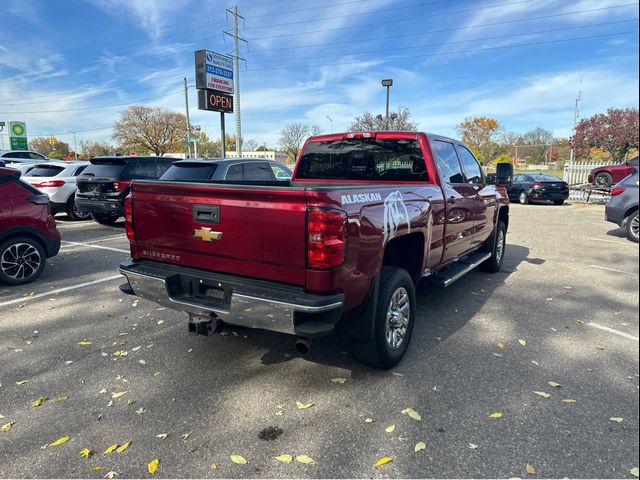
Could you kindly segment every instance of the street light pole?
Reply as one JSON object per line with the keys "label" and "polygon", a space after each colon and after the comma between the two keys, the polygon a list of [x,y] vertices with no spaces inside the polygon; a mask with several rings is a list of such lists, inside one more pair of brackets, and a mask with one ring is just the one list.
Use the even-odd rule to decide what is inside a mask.
{"label": "street light pole", "polygon": [[388,130],[389,126],[389,104],[390,88],[393,84],[393,80],[391,79],[383,79],[381,83],[383,85],[382,86],[386,87],[386,112],[385,116],[386,122],[386,127]]}
{"label": "street light pole", "polygon": [[333,122],[333,121],[331,117],[327,116],[326,117],[330,122],[330,133],[334,132],[333,131],[333,126],[332,128]]}

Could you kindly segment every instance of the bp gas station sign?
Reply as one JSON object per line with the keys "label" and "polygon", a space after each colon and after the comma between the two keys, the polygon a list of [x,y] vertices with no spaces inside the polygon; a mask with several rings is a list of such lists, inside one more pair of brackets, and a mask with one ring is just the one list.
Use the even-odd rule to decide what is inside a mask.
{"label": "bp gas station sign", "polygon": [[8,130],[9,142],[9,149],[14,150],[28,150],[28,142],[25,122],[15,121],[10,121]]}

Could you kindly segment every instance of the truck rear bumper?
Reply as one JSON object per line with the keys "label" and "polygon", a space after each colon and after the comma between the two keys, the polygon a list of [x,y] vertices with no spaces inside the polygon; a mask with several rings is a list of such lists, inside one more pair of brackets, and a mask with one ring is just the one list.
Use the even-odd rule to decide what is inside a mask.
{"label": "truck rear bumper", "polygon": [[119,270],[127,279],[132,291],[138,296],[175,310],[182,311],[194,316],[205,317],[217,316],[227,324],[267,330],[312,338],[329,334],[342,315],[344,294],[315,295],[305,292],[303,288],[286,285],[149,261],[127,261],[120,264]]}

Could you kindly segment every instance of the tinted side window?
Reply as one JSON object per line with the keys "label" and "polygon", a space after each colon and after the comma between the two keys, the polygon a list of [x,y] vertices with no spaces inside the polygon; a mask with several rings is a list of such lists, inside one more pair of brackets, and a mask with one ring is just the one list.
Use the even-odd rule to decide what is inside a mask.
{"label": "tinted side window", "polygon": [[458,148],[466,177],[468,183],[473,183],[475,184],[482,183],[483,177],[482,171],[480,166],[475,158],[471,152],[466,148],[460,145],[459,144]]}
{"label": "tinted side window", "polygon": [[438,169],[444,181],[451,184],[464,183],[464,178],[458,157],[453,144],[448,142],[437,140],[433,140],[431,144],[437,161]]}
{"label": "tinted side window", "polygon": [[234,165],[228,168],[226,176],[226,180],[238,181],[242,181],[243,179],[243,165],[241,164],[237,164],[239,165]]}
{"label": "tinted side window", "polygon": [[270,167],[271,168],[276,179],[277,180],[287,180],[291,178],[291,172],[287,169],[278,165],[269,163]]}
{"label": "tinted side window", "polygon": [[171,167],[173,162],[170,160],[156,160],[156,171],[157,169],[156,175],[158,179],[161,176]]}
{"label": "tinted side window", "polygon": [[250,181],[270,181],[275,180],[271,169],[267,163],[259,162],[252,162],[244,165],[244,175],[243,180]]}
{"label": "tinted side window", "polygon": [[45,158],[44,156],[33,152],[29,152],[27,158],[29,158],[37,160],[44,160]]}
{"label": "tinted side window", "polygon": [[156,178],[156,168],[155,161],[138,161],[135,166],[131,171],[131,178],[133,179],[137,178],[142,179],[146,178],[149,179]]}
{"label": "tinted side window", "polygon": [[76,169],[73,173],[72,176],[77,176],[84,171],[87,167],[86,164],[85,166],[81,166]]}

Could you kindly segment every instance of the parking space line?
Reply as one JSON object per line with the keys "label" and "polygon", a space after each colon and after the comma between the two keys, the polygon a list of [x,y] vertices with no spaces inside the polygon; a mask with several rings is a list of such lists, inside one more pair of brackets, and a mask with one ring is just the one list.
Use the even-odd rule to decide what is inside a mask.
{"label": "parking space line", "polygon": [[629,334],[609,327],[604,326],[591,322],[587,324],[587,325],[625,338],[639,342],[639,338],[635,336]]}
{"label": "parking space line", "polygon": [[103,242],[120,239],[126,239],[126,235],[122,234],[118,234],[120,235],[115,235],[101,238],[93,240],[89,240],[85,243],[89,243],[93,244],[96,243]]}
{"label": "parking space line", "polygon": [[112,247],[108,247],[100,245],[96,245],[89,243],[79,242],[67,241],[63,240],[62,243],[65,244],[83,246],[90,248],[102,249],[106,250],[119,252],[129,254],[130,252],[131,251]]}
{"label": "parking space line", "polygon": [[613,240],[598,238],[587,237],[588,240],[591,240],[604,242],[613,243],[621,245],[631,246],[637,248],[637,245],[630,242],[622,242]]}
{"label": "parking space line", "polygon": [[636,276],[639,274],[637,273],[624,271],[616,269],[605,267],[594,265],[588,265],[591,267],[598,269],[619,273]]}
{"label": "parking space line", "polygon": [[121,274],[116,275],[100,279],[70,286],[38,294],[28,297],[23,297],[3,302],[0,302],[0,307],[18,303],[21,303],[44,297],[49,296],[68,291],[105,282],[120,278],[121,280],[123,277]]}

